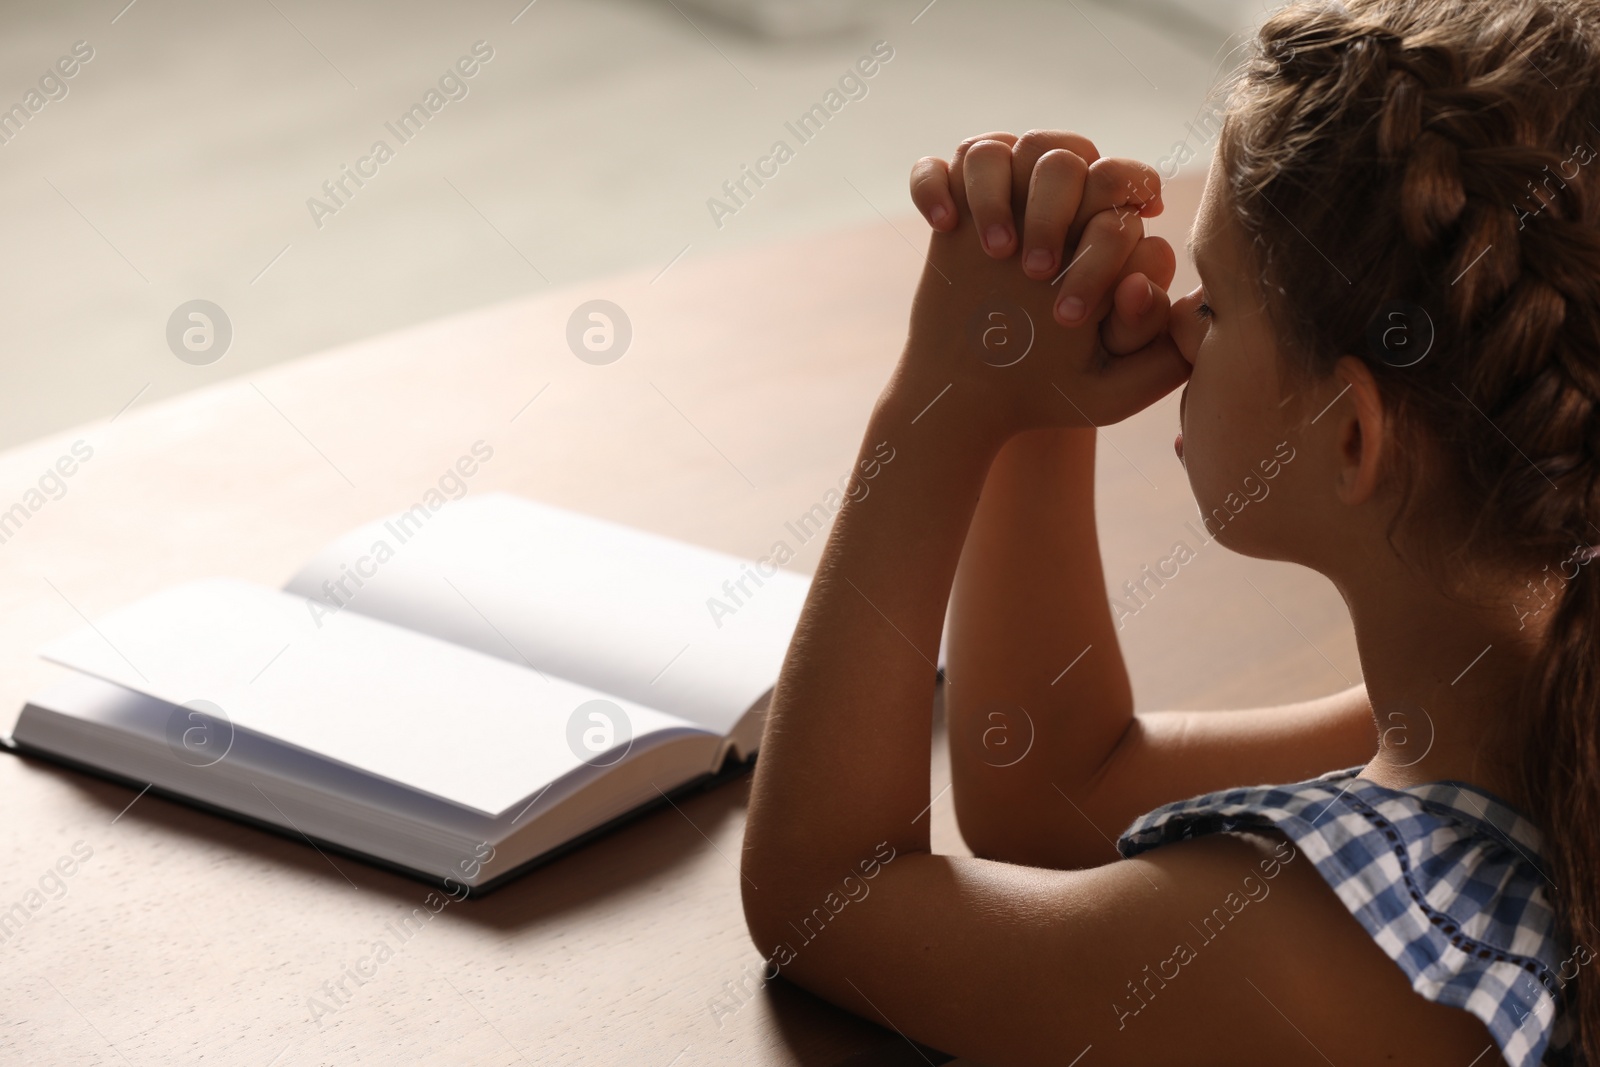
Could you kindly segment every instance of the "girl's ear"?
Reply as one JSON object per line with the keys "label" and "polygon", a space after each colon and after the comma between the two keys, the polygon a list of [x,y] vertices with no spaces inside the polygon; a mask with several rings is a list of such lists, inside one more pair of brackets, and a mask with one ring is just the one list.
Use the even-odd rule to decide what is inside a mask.
{"label": "girl's ear", "polygon": [[1336,363],[1333,377],[1349,392],[1351,403],[1342,405],[1328,414],[1335,417],[1334,438],[1337,451],[1337,494],[1342,503],[1352,505],[1364,504],[1376,494],[1382,461],[1390,443],[1390,427],[1377,383],[1369,367],[1357,358],[1345,356]]}

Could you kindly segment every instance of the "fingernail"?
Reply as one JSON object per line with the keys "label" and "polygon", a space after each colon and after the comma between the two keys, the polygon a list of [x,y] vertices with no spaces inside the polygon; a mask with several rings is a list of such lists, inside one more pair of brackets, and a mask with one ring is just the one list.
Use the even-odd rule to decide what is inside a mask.
{"label": "fingernail", "polygon": [[1059,310],[1063,319],[1070,323],[1074,323],[1082,319],[1085,313],[1085,304],[1080,298],[1068,296],[1062,299],[1059,305]]}
{"label": "fingernail", "polygon": [[1027,270],[1038,273],[1050,270],[1053,265],[1053,257],[1049,251],[1044,249],[1034,249],[1027,254],[1025,265]]}
{"label": "fingernail", "polygon": [[999,250],[1005,246],[1009,238],[1009,233],[1003,225],[993,224],[985,232],[985,248],[991,252]]}
{"label": "fingernail", "polygon": [[930,212],[931,223],[940,224],[948,217],[948,210],[942,205],[935,205]]}

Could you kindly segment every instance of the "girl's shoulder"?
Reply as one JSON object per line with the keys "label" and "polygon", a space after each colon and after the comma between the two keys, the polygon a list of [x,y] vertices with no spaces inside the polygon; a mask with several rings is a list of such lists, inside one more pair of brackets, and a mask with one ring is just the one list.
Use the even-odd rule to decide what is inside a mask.
{"label": "girl's shoulder", "polygon": [[1135,820],[1116,843],[1125,858],[1173,841],[1228,831],[1277,830],[1310,860],[1349,911],[1405,973],[1415,991],[1429,1000],[1468,1011],[1484,1022],[1512,1067],[1575,1064],[1568,1021],[1560,1008],[1561,990],[1591,958],[1584,945],[1569,953],[1554,912],[1541,862],[1539,831],[1525,816],[1488,792],[1463,782],[1439,782],[1396,790],[1360,777],[1358,767],[1299,783],[1231,789],[1165,805]]}

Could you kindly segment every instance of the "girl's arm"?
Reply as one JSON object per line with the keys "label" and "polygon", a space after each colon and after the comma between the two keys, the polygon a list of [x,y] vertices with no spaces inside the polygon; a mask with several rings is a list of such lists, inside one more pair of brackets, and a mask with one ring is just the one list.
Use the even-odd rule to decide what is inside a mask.
{"label": "girl's arm", "polygon": [[[1013,145],[989,139],[964,147],[955,173],[957,226],[933,235],[926,269],[914,300],[907,346],[872,415],[846,503],[839,512],[769,705],[750,812],[748,865],[797,850],[822,856],[839,846],[835,821],[851,822],[850,840],[864,837],[901,851],[928,850],[928,822],[923,819],[931,744],[928,719],[938,646],[953,577],[981,489],[997,452],[1019,431],[1092,427],[1124,418],[1171,391],[1187,377],[1189,367],[1170,340],[1106,365],[1099,335],[1112,287],[1144,239],[1138,212],[1099,212],[1082,227],[1082,253],[1066,276],[1059,299],[1049,281],[1029,279],[1005,258],[980,248],[965,194],[968,190],[1010,203]],[[1062,245],[1081,198],[1055,196]],[[798,811],[809,803],[816,817],[777,820],[768,811]],[[1081,310],[1073,326],[1060,321],[1069,296]],[[848,797],[831,787],[850,782]]]}
{"label": "girl's arm", "polygon": [[[1155,1062],[1240,1065],[1342,1062],[1466,1063],[1487,1044],[1484,1026],[1469,1014],[1423,1001],[1291,845],[1264,837],[1229,835],[1182,843],[1089,871],[1051,871],[929,853],[927,810],[933,659],[958,558],[990,464],[1017,428],[1072,424],[1074,410],[1099,423],[1116,421],[1175,387],[1184,373],[1164,351],[1104,367],[1085,332],[1042,328],[1034,355],[999,375],[960,341],[983,299],[1049,321],[1049,288],[967,251],[970,223],[934,237],[904,356],[871,419],[860,453],[871,492],[851,495],[839,512],[772,699],[752,789],[741,880],[747,922],[770,977],[781,975],[912,1038],[993,1064],[1144,1064]],[[1245,878],[1270,879],[1271,895],[1231,922],[1226,935],[1183,954],[1176,947],[1197,938],[1189,924],[1237,895]],[[1101,226],[1094,239],[1125,257],[1113,230]],[[873,468],[882,441],[896,450],[893,463]],[[1080,281],[1092,287],[1107,268],[1090,262]]]}
{"label": "girl's arm", "polygon": [[[1078,428],[1020,433],[1004,446],[991,468],[965,542],[951,597],[946,652],[950,685],[945,694],[956,815],[965,841],[979,856],[1051,867],[1089,866],[1116,858],[1108,843],[1084,817],[1063,818],[1073,803],[1083,804],[1083,783],[1092,780],[1133,722],[1133,694],[1105,589],[1094,511],[1095,428]],[[1114,836],[1122,825],[1102,828]]]}
{"label": "girl's arm", "polygon": [[[980,856],[1049,867],[1087,867],[1116,858],[1110,839],[1136,816],[1166,802],[1236,785],[1298,780],[1370,760],[1378,739],[1363,685],[1312,702],[1235,712],[1136,712],[1106,593],[1094,513],[1095,429],[1045,429],[1016,435],[1002,447],[987,476],[963,550],[951,597],[946,648],[950,684],[945,695],[957,817],[965,840]],[[955,194],[963,194],[979,232],[987,232],[1016,206],[1024,209],[1025,225],[1005,245],[985,247],[991,257],[1006,258],[1020,249],[1022,263],[1048,248],[1052,263],[1030,276],[1049,279],[1076,238],[1061,222],[1143,198],[1141,217],[1159,212],[1159,181],[1123,161],[1101,159],[1090,141],[1066,131],[1033,131],[1020,137],[988,135],[1012,146],[1009,170],[998,152],[982,166],[966,166],[966,155],[981,138],[962,143],[948,169],[939,159],[923,159],[912,171],[913,200],[937,230],[949,230],[957,217]],[[1153,284],[1145,306],[1135,317],[1113,313],[1101,332],[1110,352],[1135,353],[1167,333],[1167,299],[1176,264],[1164,242],[1150,240],[1135,247],[1123,275],[1140,273]]]}
{"label": "girl's arm", "polygon": [[1313,702],[1237,711],[1135,713],[1129,681],[1106,592],[1094,513],[1095,430],[1068,429],[1019,434],[1002,448],[985,481],[955,577],[946,641],[947,671],[953,682],[945,694],[956,811],[963,837],[978,856],[1056,868],[1093,866],[1117,859],[1111,840],[1136,817],[1164,803],[1239,785],[1301,780],[1370,760],[1378,738],[1363,684]]}

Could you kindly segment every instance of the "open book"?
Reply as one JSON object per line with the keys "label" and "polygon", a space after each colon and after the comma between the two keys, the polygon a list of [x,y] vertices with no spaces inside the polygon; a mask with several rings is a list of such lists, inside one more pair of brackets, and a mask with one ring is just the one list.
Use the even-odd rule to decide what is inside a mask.
{"label": "open book", "polygon": [[14,730],[13,747],[220,811],[468,893],[480,892],[666,798],[747,768],[759,743],[763,713],[810,584],[804,576],[508,495],[494,494],[408,512],[356,529],[317,554],[281,591],[227,579],[192,582],[145,598],[47,646],[40,654],[77,672],[26,704]]}

